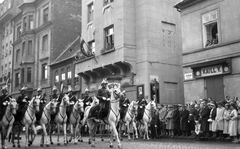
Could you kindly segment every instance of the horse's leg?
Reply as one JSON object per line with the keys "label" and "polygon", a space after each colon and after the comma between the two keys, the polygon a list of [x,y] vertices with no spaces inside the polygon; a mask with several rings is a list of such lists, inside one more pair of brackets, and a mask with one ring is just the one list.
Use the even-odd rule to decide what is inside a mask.
{"label": "horse's leg", "polygon": [[57,124],[58,133],[57,140],[57,145],[60,145],[59,139],[60,133],[60,124]]}
{"label": "horse's leg", "polygon": [[93,146],[91,147],[95,147],[95,145],[93,141],[93,135],[95,132],[94,133],[95,126],[93,120],[88,120],[87,122],[89,129],[89,144]]}
{"label": "horse's leg", "polygon": [[32,145],[33,141],[34,141],[37,134],[37,131],[35,125],[33,124],[35,123],[31,124],[31,127],[32,133],[30,133],[34,135],[30,135],[33,137],[31,137],[31,141],[29,141],[29,145]]}
{"label": "horse's leg", "polygon": [[11,139],[12,141],[12,145],[13,149],[15,146],[16,148],[14,140],[15,138],[15,132],[16,126],[13,125],[12,131],[12,135]]}
{"label": "horse's leg", "polygon": [[80,132],[78,130],[79,126],[79,122],[77,122],[77,123],[74,130],[74,144],[77,144],[78,141],[77,136],[77,132]]}
{"label": "horse's leg", "polygon": [[138,138],[138,131],[136,125],[137,124],[133,121],[132,123],[133,131],[135,131],[135,136],[137,140]]}
{"label": "horse's leg", "polygon": [[2,149],[3,149],[7,148],[5,146],[5,138],[6,134],[5,136],[6,132],[5,130],[6,128],[2,126],[1,139]]}
{"label": "horse's leg", "polygon": [[67,129],[66,125],[67,125],[65,121],[63,124],[64,140],[64,145],[67,145],[67,136],[66,133],[67,135],[67,130],[65,129]]}
{"label": "horse's leg", "polygon": [[53,123],[52,125],[50,121],[49,128],[49,136],[50,144],[54,145],[52,144],[54,144],[52,140],[52,127]]}
{"label": "horse's leg", "polygon": [[131,140],[130,131],[130,124],[128,120],[126,123],[127,127],[128,139],[129,140]]}
{"label": "horse's leg", "polygon": [[18,148],[21,148],[20,141],[20,133],[22,128],[20,123],[18,126],[17,132],[18,130],[17,134],[18,132],[17,136],[18,142]]}
{"label": "horse's leg", "polygon": [[70,131],[70,137],[69,141],[70,143],[73,139],[73,125],[69,123]]}
{"label": "horse's leg", "polygon": [[125,124],[120,122],[119,121],[119,127],[118,129],[119,133],[119,137],[121,141],[122,139],[122,129],[121,131],[122,124]]}
{"label": "horse's leg", "polygon": [[145,130],[144,128],[146,139],[149,139],[148,132],[148,126],[147,122],[144,122],[144,124]]}
{"label": "horse's leg", "polygon": [[43,143],[42,141],[43,145],[45,141],[45,143],[48,148],[50,144],[49,144],[47,136],[48,136],[46,128],[46,125],[44,124],[42,124],[43,136],[42,134],[43,138]]}
{"label": "horse's leg", "polygon": [[25,144],[25,148],[28,148],[28,142],[29,144],[28,140],[29,142],[28,138],[29,140],[28,135],[29,131],[29,127],[26,123],[25,125],[25,137],[26,141]]}
{"label": "horse's leg", "polygon": [[79,124],[78,130],[79,129],[78,131],[77,131],[79,135],[78,137],[78,141],[81,142],[83,142],[82,135],[83,131],[82,133],[82,129],[85,128],[83,126],[85,125]]}
{"label": "horse's leg", "polygon": [[118,148],[122,148],[120,140],[118,134],[116,127],[115,122],[110,122],[110,124],[112,128],[112,130],[115,136],[118,143]]}
{"label": "horse's leg", "polygon": [[[6,142],[4,143],[8,142],[9,136],[11,132],[12,128],[12,126],[14,125],[10,124],[7,131],[5,135],[5,140]],[[6,144],[5,146],[7,146]]]}

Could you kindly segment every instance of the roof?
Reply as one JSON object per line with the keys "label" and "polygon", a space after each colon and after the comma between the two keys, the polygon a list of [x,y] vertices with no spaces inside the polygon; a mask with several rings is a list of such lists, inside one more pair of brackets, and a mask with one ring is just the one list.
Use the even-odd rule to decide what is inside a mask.
{"label": "roof", "polygon": [[75,57],[75,56],[80,49],[80,37],[77,37],[73,42],[69,44],[63,52],[55,59],[51,65],[53,65],[64,61],[72,58]]}
{"label": "roof", "polygon": [[175,7],[173,8],[176,8],[181,10],[182,8],[186,8],[187,7],[195,4],[206,0],[181,0],[173,6]]}

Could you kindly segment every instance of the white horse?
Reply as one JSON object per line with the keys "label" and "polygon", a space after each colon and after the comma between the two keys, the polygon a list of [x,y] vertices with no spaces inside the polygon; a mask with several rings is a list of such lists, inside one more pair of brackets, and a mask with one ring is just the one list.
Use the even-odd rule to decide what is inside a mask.
{"label": "white horse", "polygon": [[[122,149],[120,141],[116,127],[116,126],[118,122],[120,117],[119,108],[119,103],[120,89],[118,88],[119,89],[114,89],[110,90],[111,97],[110,98],[110,111],[108,116],[103,120],[101,120],[101,123],[105,123],[105,122],[109,124],[111,129],[112,133],[110,140],[110,148],[113,148],[113,143],[112,145],[113,139],[113,135],[115,135],[118,143],[118,147]],[[95,118],[88,118],[87,120],[87,124],[89,128],[89,134],[90,136],[89,141],[93,148],[94,146],[95,148],[95,144],[93,142],[93,136],[95,133],[96,126],[100,123],[98,123],[93,119]]]}
{"label": "white horse", "polygon": [[70,143],[73,137],[74,139],[74,144],[77,144],[78,140],[76,136],[78,131],[79,131],[79,126],[81,118],[81,113],[83,113],[84,112],[83,107],[83,100],[81,100],[79,99],[74,105],[73,109],[70,116],[69,121],[70,129],[71,133],[71,137],[69,141]]}
{"label": "white horse", "polygon": [[[25,148],[28,148],[28,146],[32,145],[33,142],[37,134],[36,127],[35,129],[36,115],[35,117],[36,112],[39,112],[40,102],[40,98],[33,97],[29,104],[24,116],[23,121],[22,119],[22,124],[24,124],[25,128],[25,136],[26,140],[25,144]],[[28,138],[29,132],[29,127],[31,127],[34,134],[32,139],[29,142],[29,136]]]}
{"label": "white horse", "polygon": [[47,135],[46,126],[47,125],[49,124],[50,126],[51,118],[51,114],[57,113],[56,112],[56,110],[58,102],[57,103],[56,99],[54,99],[51,101],[44,107],[42,115],[40,120],[40,124],[43,130],[41,141],[41,147],[43,147],[44,143],[44,138],[46,141],[45,143],[48,148],[49,144],[49,143],[47,139],[48,133]]}
{"label": "white horse", "polygon": [[[67,134],[66,130],[67,120],[67,116],[66,111],[67,107],[69,104],[69,96],[66,94],[65,94],[62,99],[60,104],[59,111],[55,117],[55,119],[54,120],[57,125],[58,131],[57,145],[60,145],[59,139],[60,133],[60,125],[64,126],[63,127],[64,137],[64,144],[67,145]],[[51,133],[50,135],[50,143],[51,141]]]}
{"label": "white horse", "polygon": [[146,106],[144,112],[143,117],[139,122],[140,133],[142,130],[143,134],[143,138],[145,139],[149,139],[148,132],[148,128],[152,119],[152,111],[153,113],[156,109],[156,103],[154,101],[150,101]]}
{"label": "white horse", "polygon": [[9,97],[8,97],[10,100],[11,101],[5,104],[9,104],[8,105],[6,109],[5,113],[1,121],[0,120],[0,125],[2,129],[1,135],[1,139],[2,147],[3,149],[7,148],[7,145],[5,145],[5,141],[6,139],[6,143],[9,136],[9,135],[12,129],[13,124],[15,120],[14,115],[16,114],[17,104],[16,99]]}
{"label": "white horse", "polygon": [[[138,134],[135,120],[135,117],[137,114],[138,103],[136,101],[132,101],[127,109],[127,113],[126,114],[123,118],[123,119],[119,121],[119,133],[120,139],[122,139],[121,134],[121,129],[122,125],[126,124],[128,132],[128,140],[132,139],[131,138],[130,133],[130,124],[132,124],[133,129],[135,133],[135,137],[138,138]],[[133,136],[134,138],[134,135]]]}

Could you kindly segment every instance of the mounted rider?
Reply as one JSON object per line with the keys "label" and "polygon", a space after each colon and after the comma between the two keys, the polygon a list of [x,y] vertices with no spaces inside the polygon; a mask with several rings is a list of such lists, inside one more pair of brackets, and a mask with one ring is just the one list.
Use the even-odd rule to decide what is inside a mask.
{"label": "mounted rider", "polygon": [[138,102],[137,100],[138,104],[138,114],[136,118],[137,120],[141,120],[143,116],[145,108],[145,107],[147,104],[147,102],[144,98],[143,94],[140,94],[138,98]]}
{"label": "mounted rider", "polygon": [[16,121],[19,120],[21,120],[23,117],[27,108],[26,104],[27,105],[30,101],[30,99],[26,94],[26,89],[28,88],[23,86],[20,90],[20,94],[22,94],[17,98],[17,102],[19,107],[16,115],[15,116]]}
{"label": "mounted rider", "polygon": [[91,104],[93,100],[91,96],[89,96],[89,91],[87,87],[85,90],[85,92],[83,96],[84,109],[84,111],[86,107],[91,105]]}
{"label": "mounted rider", "polygon": [[36,115],[38,122],[41,118],[44,107],[47,101],[45,98],[46,94],[42,95],[42,88],[40,85],[37,90],[37,96],[36,94],[35,98],[39,98],[40,100],[40,110],[37,114],[36,112]]}
{"label": "mounted rider", "polygon": [[130,103],[129,99],[127,98],[125,92],[127,91],[123,90],[120,94],[120,119],[123,119],[126,113],[126,111]]}
{"label": "mounted rider", "polygon": [[53,99],[57,99],[58,97],[57,91],[57,87],[55,85],[52,90],[53,94],[52,93],[52,97],[51,101]]}
{"label": "mounted rider", "polygon": [[67,114],[69,120],[70,116],[70,115],[73,109],[74,105],[77,101],[76,97],[73,95],[72,87],[69,85],[68,88],[68,92],[69,100],[70,104],[67,109]]}
{"label": "mounted rider", "polygon": [[5,114],[5,110],[6,110],[8,104],[7,104],[10,100],[9,99],[10,95],[8,95],[7,86],[8,85],[4,86],[3,85],[1,92],[2,90],[2,95],[0,97],[0,121],[1,121],[4,114]]}

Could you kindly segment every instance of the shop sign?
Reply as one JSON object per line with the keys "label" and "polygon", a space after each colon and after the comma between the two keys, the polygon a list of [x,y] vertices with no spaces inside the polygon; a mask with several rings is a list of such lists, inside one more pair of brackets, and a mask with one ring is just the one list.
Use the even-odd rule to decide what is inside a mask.
{"label": "shop sign", "polygon": [[223,74],[223,69],[222,65],[215,65],[217,66],[213,66],[201,68],[201,71],[202,77],[211,76],[216,75]]}
{"label": "shop sign", "polygon": [[132,77],[127,77],[129,78],[124,78],[121,80],[121,84],[124,85],[133,85]]}
{"label": "shop sign", "polygon": [[193,73],[186,73],[185,72],[184,77],[185,80],[189,80],[193,79]]}

